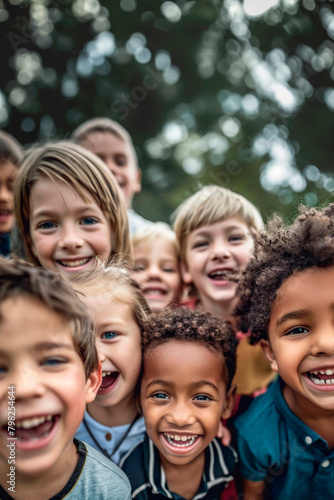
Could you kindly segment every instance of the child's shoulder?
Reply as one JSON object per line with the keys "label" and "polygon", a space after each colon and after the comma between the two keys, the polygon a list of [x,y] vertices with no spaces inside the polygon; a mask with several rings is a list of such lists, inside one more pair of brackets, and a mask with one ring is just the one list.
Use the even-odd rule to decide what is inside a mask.
{"label": "child's shoulder", "polygon": [[73,477],[73,489],[70,491],[73,492],[73,498],[93,498],[95,494],[98,499],[106,499],[110,498],[110,491],[113,491],[113,499],[122,500],[126,500],[131,498],[130,487],[128,479],[123,471],[115,464],[89,445],[75,439],[78,448],[79,460],[84,460],[83,466],[79,472],[77,479]]}

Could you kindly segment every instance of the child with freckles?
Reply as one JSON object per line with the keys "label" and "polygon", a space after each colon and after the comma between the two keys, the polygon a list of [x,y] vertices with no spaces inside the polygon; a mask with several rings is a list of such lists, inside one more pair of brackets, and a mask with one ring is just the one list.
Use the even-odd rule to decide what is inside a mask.
{"label": "child with freckles", "polygon": [[301,208],[301,213],[290,227],[285,227],[281,219],[277,217],[268,222],[268,232],[255,236],[254,258],[249,262],[240,286],[241,302],[237,309],[242,330],[251,332],[251,342],[260,344],[274,372],[279,373],[279,378],[271,385],[266,393],[255,399],[247,411],[236,422],[237,436],[242,475],[244,479],[244,500],[262,500],[268,493],[272,500],[316,500],[333,498],[334,482],[334,253],[334,203],[321,210]]}
{"label": "child with freckles", "polygon": [[235,357],[236,339],[231,326],[206,313],[180,308],[152,314],[144,326],[143,337],[143,369],[141,382],[140,401],[145,421],[148,437],[125,456],[120,465],[129,478],[132,489],[132,498],[138,500],[161,499],[172,498],[176,500],[207,499],[237,499],[232,472],[238,457],[230,446],[224,446],[215,438],[222,418],[228,418],[233,408],[235,387],[230,385],[235,371]]}

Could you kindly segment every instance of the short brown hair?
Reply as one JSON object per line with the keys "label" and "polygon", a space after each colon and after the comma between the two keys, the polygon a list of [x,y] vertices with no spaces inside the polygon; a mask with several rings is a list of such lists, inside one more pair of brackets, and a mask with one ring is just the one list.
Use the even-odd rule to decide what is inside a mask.
{"label": "short brown hair", "polygon": [[97,351],[95,343],[94,324],[92,319],[83,304],[78,298],[66,280],[58,273],[40,268],[35,267],[22,260],[11,260],[6,258],[0,257],[0,305],[6,300],[13,297],[22,296],[33,297],[39,300],[49,308],[67,320],[71,331],[73,341],[75,348],[83,362],[86,379],[99,367]]}
{"label": "short brown hair", "polygon": [[184,201],[176,210],[173,215],[174,221],[174,228],[180,249],[182,262],[185,258],[186,246],[187,240],[191,232],[203,226],[217,223],[231,217],[238,215],[244,220],[250,230],[258,231],[262,228],[263,224],[262,218],[259,211],[251,202],[241,195],[221,186],[213,185],[204,186],[204,187]]}
{"label": "short brown hair", "polygon": [[55,182],[62,181],[76,191],[85,199],[83,189],[87,190],[93,197],[97,204],[108,219],[111,225],[113,236],[112,246],[113,248],[111,258],[116,254],[122,254],[126,257],[130,257],[130,244],[127,214],[122,194],[116,180],[102,160],[81,146],[65,141],[61,141],[30,149],[24,159],[15,183],[14,196],[15,215],[19,234],[24,243],[28,259],[33,263],[39,265],[38,261],[32,251],[30,233],[30,194],[33,186],[42,178],[49,178]]}
{"label": "short brown hair", "polygon": [[133,279],[127,264],[119,261],[113,262],[103,263],[97,259],[96,260],[92,269],[84,272],[79,275],[74,277],[71,281],[72,286],[79,297],[85,296],[86,293],[93,293],[95,296],[101,294],[108,294],[111,299],[129,305],[132,311],[134,321],[138,324],[141,333],[149,312],[149,309],[145,299],[138,285]]}

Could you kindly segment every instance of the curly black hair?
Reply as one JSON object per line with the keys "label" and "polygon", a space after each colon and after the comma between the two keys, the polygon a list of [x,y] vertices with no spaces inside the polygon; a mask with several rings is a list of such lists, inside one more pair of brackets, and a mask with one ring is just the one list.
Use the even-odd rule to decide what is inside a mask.
{"label": "curly black hair", "polygon": [[300,207],[300,214],[290,226],[285,227],[281,218],[276,215],[268,223],[267,230],[253,236],[254,240],[254,248],[253,257],[248,263],[239,283],[238,290],[240,300],[235,312],[239,322],[238,326],[241,331],[250,333],[250,343],[255,344],[262,339],[268,339],[268,327],[272,306],[275,300],[279,289],[285,280],[293,274],[309,268],[323,268],[334,266],[334,203],[322,209]]}
{"label": "curly black hair", "polygon": [[158,313],[152,313],[144,325],[142,340],[143,356],[156,347],[171,340],[186,340],[201,343],[210,350],[215,351],[224,356],[225,363],[227,370],[226,378],[227,390],[230,386],[236,369],[236,345],[237,343],[235,333],[230,323],[219,319],[208,313],[189,309],[185,307],[181,307],[173,310],[165,310]]}

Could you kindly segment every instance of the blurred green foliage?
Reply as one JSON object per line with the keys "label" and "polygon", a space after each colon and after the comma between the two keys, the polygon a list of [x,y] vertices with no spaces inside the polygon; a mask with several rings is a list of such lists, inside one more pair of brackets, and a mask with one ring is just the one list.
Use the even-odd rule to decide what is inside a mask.
{"label": "blurred green foliage", "polygon": [[334,99],[334,2],[318,0],[180,0],[175,2],[158,0],[0,0],[0,39],[2,51],[0,106],[0,127],[11,133],[25,146],[39,140],[68,137],[75,127],[87,119],[98,116],[108,116],[120,122],[132,135],[143,173],[143,191],[135,199],[135,209],[149,220],[168,220],[171,213],[182,200],[204,184],[216,183],[240,192],[258,206],[266,219],[274,210],[290,217],[300,203],[317,205],[331,200],[334,189],[334,170],[332,166],[332,146]]}

